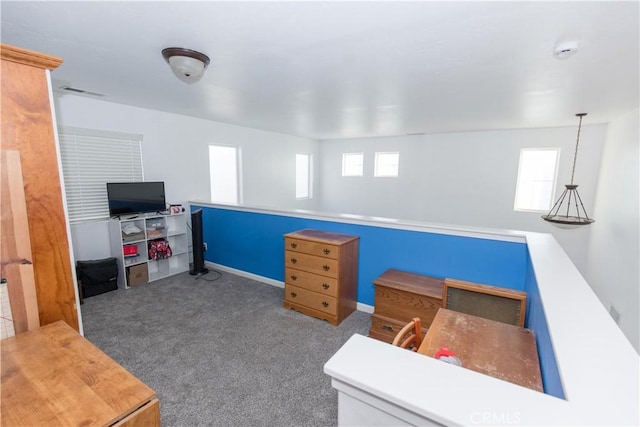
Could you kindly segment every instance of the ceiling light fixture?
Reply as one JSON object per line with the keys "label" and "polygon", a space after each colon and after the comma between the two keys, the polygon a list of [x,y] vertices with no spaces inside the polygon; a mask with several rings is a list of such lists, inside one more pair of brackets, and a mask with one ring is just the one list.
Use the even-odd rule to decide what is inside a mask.
{"label": "ceiling light fixture", "polygon": [[[560,197],[556,202],[547,215],[541,217],[546,221],[556,223],[572,225],[585,225],[593,223],[595,220],[588,217],[582,201],[577,190],[578,184],[573,184],[581,127],[583,117],[588,113],[579,113],[575,115],[580,118],[579,124],[571,178],[571,183],[566,185],[564,191]],[[566,200],[566,209],[562,206]],[[562,207],[564,214],[559,213]]]}
{"label": "ceiling light fixture", "polygon": [[196,82],[201,79],[205,69],[209,66],[210,60],[208,56],[197,51],[183,48],[171,47],[162,50],[162,55],[169,65],[176,76],[185,83],[191,84]]}

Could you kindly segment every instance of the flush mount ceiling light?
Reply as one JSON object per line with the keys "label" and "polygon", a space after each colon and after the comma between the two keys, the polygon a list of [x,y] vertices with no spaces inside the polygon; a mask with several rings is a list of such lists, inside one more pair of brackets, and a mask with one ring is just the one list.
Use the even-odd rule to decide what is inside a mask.
{"label": "flush mount ceiling light", "polygon": [[169,64],[172,70],[177,77],[184,82],[190,84],[197,82],[201,79],[204,71],[211,61],[208,56],[197,51],[183,48],[171,47],[162,50],[162,54],[164,58]]}
{"label": "flush mount ceiling light", "polygon": [[[565,185],[565,190],[556,202],[547,215],[541,216],[545,221],[562,224],[575,225],[585,225],[593,223],[595,220],[588,217],[582,201],[577,190],[578,185],[573,183],[581,129],[582,119],[588,113],[579,113],[575,115],[580,118],[579,123],[577,138],[570,184]],[[566,208],[563,207],[566,200]]]}

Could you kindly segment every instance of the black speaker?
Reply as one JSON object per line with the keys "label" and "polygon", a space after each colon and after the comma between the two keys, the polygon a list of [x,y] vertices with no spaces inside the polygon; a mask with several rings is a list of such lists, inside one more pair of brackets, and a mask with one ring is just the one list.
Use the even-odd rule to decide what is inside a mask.
{"label": "black speaker", "polygon": [[199,209],[191,213],[192,238],[193,248],[193,269],[190,270],[190,275],[200,275],[208,273],[208,269],[204,268],[204,249],[202,223],[202,209]]}

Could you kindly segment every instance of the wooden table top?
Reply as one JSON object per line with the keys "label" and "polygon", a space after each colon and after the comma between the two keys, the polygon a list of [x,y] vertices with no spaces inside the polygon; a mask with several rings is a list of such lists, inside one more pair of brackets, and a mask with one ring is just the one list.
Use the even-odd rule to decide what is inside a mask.
{"label": "wooden table top", "polygon": [[155,397],[156,393],[61,320],[32,331],[23,333],[1,341],[1,411],[0,426],[75,426],[110,425],[128,415]]}
{"label": "wooden table top", "polygon": [[463,367],[542,392],[543,388],[535,338],[533,331],[504,323],[441,308],[436,315],[418,351],[419,353],[432,357],[444,346],[454,353],[457,358],[461,360]]}

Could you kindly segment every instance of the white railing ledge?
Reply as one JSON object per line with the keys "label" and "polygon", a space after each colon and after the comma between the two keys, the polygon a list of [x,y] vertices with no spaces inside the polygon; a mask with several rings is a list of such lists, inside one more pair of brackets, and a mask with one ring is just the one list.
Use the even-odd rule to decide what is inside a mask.
{"label": "white railing ledge", "polygon": [[525,243],[526,233],[518,230],[499,229],[465,226],[381,217],[341,213],[332,213],[299,209],[293,209],[289,210],[255,206],[218,204],[200,201],[189,201],[191,205],[205,206],[213,208],[266,214],[293,217],[314,219],[321,221],[330,221],[414,231],[457,236],[512,242]]}

